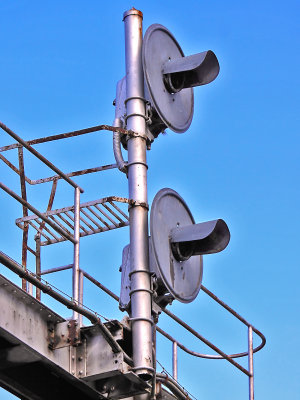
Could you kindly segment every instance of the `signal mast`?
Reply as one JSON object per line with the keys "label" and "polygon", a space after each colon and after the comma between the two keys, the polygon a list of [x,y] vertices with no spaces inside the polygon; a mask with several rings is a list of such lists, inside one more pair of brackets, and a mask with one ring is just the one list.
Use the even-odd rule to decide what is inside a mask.
{"label": "signal mast", "polygon": [[[213,82],[219,72],[219,64],[216,55],[210,50],[185,57],[178,42],[167,28],[158,24],[150,25],[143,38],[142,12],[132,8],[124,13],[126,74],[117,84],[114,126],[103,125],[26,142],[1,122],[0,127],[18,143],[0,148],[0,155],[5,164],[20,176],[21,197],[0,182],[0,188],[23,205],[23,217],[16,220],[16,224],[23,230],[22,255],[22,266],[0,250],[0,262],[22,278],[22,290],[0,274],[0,340],[3,356],[3,365],[0,376],[0,384],[22,398],[52,398],[57,395],[78,399],[119,399],[124,398],[177,400],[190,399],[188,392],[178,383],[177,347],[194,356],[209,359],[225,359],[249,378],[249,400],[254,400],[253,354],[261,349],[266,343],[263,334],[205,287],[202,283],[204,255],[223,251],[229,243],[230,233],[226,222],[221,219],[197,223],[183,198],[172,188],[163,188],[155,195],[150,212],[150,236],[148,226],[149,208],[147,192],[147,151],[163,131],[168,128],[177,133],[185,133],[191,124],[194,110],[193,88]],[[128,199],[112,196],[80,204],[80,194],[83,190],[70,177],[105,170],[105,166],[65,174],[32,147],[36,144],[73,137],[102,130],[113,131],[113,149],[117,168],[128,177]],[[174,301],[189,303],[196,299],[200,289],[246,326],[248,331],[248,350],[242,353],[228,355],[171,312],[167,307]],[[80,241],[83,237],[128,225],[130,234],[129,244],[123,249],[121,272],[121,294],[117,296],[81,268],[79,262]],[[102,323],[100,317],[83,306],[83,278],[87,279],[119,302],[119,308],[128,313],[129,318]],[[187,348],[158,326],[160,313],[165,313],[215,352],[211,355],[197,353]],[[45,271],[41,267],[41,247],[68,240],[73,246],[73,264]],[[156,372],[156,332],[160,333],[173,343],[173,376]],[[40,212],[27,201],[26,183],[37,184],[53,181],[47,212]],[[58,175],[34,181],[25,176],[23,153],[25,148]],[[72,301],[42,281],[42,275],[72,269]],[[52,210],[57,183],[61,178],[74,189],[74,205]],[[73,318],[66,320],[41,303],[41,290],[73,310]],[[1,153],[18,148],[19,168],[15,166]],[[32,273],[27,268],[27,250],[36,256],[36,272]],[[35,231],[36,250],[28,247],[29,228]],[[34,381],[24,379],[24,371],[29,365],[34,368]],[[235,360],[241,357],[248,357],[248,370]],[[253,332],[261,338],[261,344],[253,348]],[[92,326],[83,326],[82,316],[91,321]],[[128,162],[123,159],[122,147],[128,152]],[[128,205],[128,215],[119,207]],[[36,286],[36,299],[32,296]]]}

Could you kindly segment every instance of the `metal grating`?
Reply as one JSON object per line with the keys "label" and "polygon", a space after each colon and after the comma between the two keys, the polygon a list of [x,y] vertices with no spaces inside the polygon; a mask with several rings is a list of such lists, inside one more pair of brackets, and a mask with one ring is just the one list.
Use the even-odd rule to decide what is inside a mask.
{"label": "metal grating", "polygon": [[[123,227],[129,225],[128,209],[124,205],[133,202],[126,198],[112,196],[80,204],[80,237],[91,235]],[[42,214],[45,217],[52,223],[51,226],[36,215],[27,216],[16,220],[16,225],[23,230],[29,225],[41,235],[41,245],[44,246],[68,240],[74,236],[74,205],[72,206],[48,211]],[[52,227],[56,226],[57,230]]]}

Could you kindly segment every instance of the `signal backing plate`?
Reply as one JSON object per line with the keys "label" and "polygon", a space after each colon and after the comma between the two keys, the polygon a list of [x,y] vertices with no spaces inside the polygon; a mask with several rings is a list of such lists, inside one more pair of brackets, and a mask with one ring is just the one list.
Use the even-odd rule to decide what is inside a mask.
{"label": "signal backing plate", "polygon": [[184,57],[183,51],[174,37],[165,27],[159,24],[153,24],[146,31],[143,42],[143,57],[142,55],[144,73],[147,86],[151,99],[152,103],[164,124],[172,130],[178,133],[184,133],[189,127],[193,117],[194,100],[192,88],[186,88],[174,94],[168,92],[165,86],[163,79],[162,68],[163,64],[169,60]]}
{"label": "signal backing plate", "polygon": [[154,255],[161,278],[172,296],[176,299],[184,303],[189,303],[195,299],[200,289],[202,280],[203,270],[203,263],[202,256],[193,256],[185,261],[177,261],[173,255],[170,244],[170,231],[177,226],[186,226],[195,223],[192,215],[187,205],[178,193],[173,190],[168,188],[164,188],[158,192],[153,200],[150,217],[150,224],[151,242]]}

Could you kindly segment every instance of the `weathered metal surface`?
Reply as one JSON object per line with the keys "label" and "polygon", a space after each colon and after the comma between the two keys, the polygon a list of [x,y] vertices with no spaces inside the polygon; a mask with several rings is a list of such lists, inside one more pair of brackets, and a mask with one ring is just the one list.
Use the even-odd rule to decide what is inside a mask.
{"label": "weathered metal surface", "polygon": [[[80,204],[80,237],[95,234],[129,225],[128,216],[114,203],[116,202],[130,204],[134,203],[129,199],[113,196]],[[74,216],[72,215],[74,212],[74,205],[72,206],[54,210],[50,210],[46,212],[17,219],[16,223],[18,227],[23,228],[27,222],[47,240],[40,243],[43,246],[64,241],[71,238],[74,244],[75,239],[72,233],[68,228],[74,229]],[[42,222],[38,219],[40,218],[47,223],[48,222],[51,227],[62,235],[58,236],[44,224],[41,229]],[[52,236],[52,238],[45,234],[44,230]],[[60,218],[64,223],[59,222],[56,217]],[[68,216],[67,220],[63,215]],[[37,221],[38,225],[33,224]],[[103,210],[104,207],[106,211]]]}
{"label": "weathered metal surface", "polygon": [[[114,132],[118,132],[125,135],[130,135],[133,131],[108,125],[98,125],[92,127],[60,134],[35,139],[24,142],[27,146],[58,140],[64,139],[81,135],[85,134],[104,130]],[[0,147],[0,152],[2,152],[23,146],[23,142],[18,142],[20,143],[16,143],[6,146]],[[0,127],[6,131],[7,127],[2,123],[1,123]]]}
{"label": "weathered metal surface", "polygon": [[191,225],[195,223],[194,219],[187,205],[178,193],[171,189],[166,188],[160,190],[156,195],[153,201],[151,210],[150,219],[151,250],[150,257],[153,255],[153,265],[152,269],[171,295],[176,299],[182,302],[187,303],[193,301],[197,296],[201,286],[203,270],[203,261],[202,256],[194,256],[181,261],[177,260],[172,251],[170,240],[170,234],[173,228]]}
{"label": "weathered metal surface", "polygon": [[[0,128],[1,128],[5,131],[19,143],[29,151],[36,157],[65,180],[72,186],[75,188],[79,186],[73,181],[68,177],[54,165],[42,155],[29,145],[20,137],[10,129],[1,122],[0,123]],[[80,188],[80,191],[83,192],[83,188]]]}
{"label": "weathered metal surface", "polygon": [[[1,298],[0,319],[0,335],[1,353],[0,382],[8,389],[19,387],[22,394],[27,390],[26,385],[16,373],[16,367],[21,370],[32,393],[39,393],[39,382],[32,383],[28,377],[28,372],[32,366],[39,366],[47,381],[47,390],[51,393],[52,389],[48,387],[52,381],[51,375],[58,376],[66,387],[71,381],[84,398],[102,398],[101,391],[105,399],[110,392],[110,398],[116,399],[145,392],[148,386],[145,382],[130,371],[130,366],[125,360],[125,353],[119,351],[115,353],[103,334],[103,330],[100,325],[91,326],[80,329],[76,320],[66,321],[58,315],[5,278],[0,275],[0,294]],[[124,342],[124,326],[117,321],[111,321],[104,326],[115,342]],[[9,379],[7,375],[14,369],[15,373],[9,387]],[[35,370],[35,379],[41,375]],[[98,397],[93,396],[98,393]]]}
{"label": "weathered metal surface", "polygon": [[[23,205],[24,205],[29,209],[35,214],[35,218],[33,218],[34,219],[38,219],[38,217],[40,218],[51,226],[55,231],[59,232],[62,236],[67,237],[70,241],[74,242],[75,241],[73,237],[69,235],[58,226],[57,226],[51,221],[45,217],[43,213],[40,212],[34,207],[11,190],[6,186],[0,182],[0,188],[7,192],[10,196],[14,198]],[[25,223],[30,221],[32,218],[29,217],[23,217],[26,219]],[[37,230],[39,231],[39,227]]]}

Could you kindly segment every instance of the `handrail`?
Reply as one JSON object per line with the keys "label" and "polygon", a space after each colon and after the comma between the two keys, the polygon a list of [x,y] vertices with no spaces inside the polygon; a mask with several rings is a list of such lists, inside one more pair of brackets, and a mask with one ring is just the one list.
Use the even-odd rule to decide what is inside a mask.
{"label": "handrail", "polygon": [[73,236],[70,235],[64,230],[50,220],[41,213],[34,207],[29,203],[19,196],[14,192],[7,187],[7,186],[0,182],[0,188],[3,190],[12,197],[30,210],[45,222],[47,223],[55,230],[67,239],[70,240],[73,244],[77,243]]}
{"label": "handrail", "polygon": [[[28,142],[23,141],[27,146],[58,140],[77,136],[85,134],[104,130],[121,133],[126,135],[134,133],[130,130],[129,130],[104,124],[83,129],[69,132],[35,139],[27,141]],[[0,147],[0,152],[2,152],[16,148],[20,147],[22,145],[25,147],[23,143],[19,144],[15,143],[7,146]],[[1,126],[4,130],[9,129],[5,125],[1,123]],[[2,127],[3,125],[6,129]]]}
{"label": "handrail", "polygon": [[84,190],[55,166],[42,155],[33,148],[25,141],[14,132],[1,122],[0,123],[0,128],[1,128],[12,137],[21,145],[24,147],[41,161],[60,176],[72,186],[75,188],[79,188],[81,193],[85,192],[84,191]]}
{"label": "handrail", "polygon": [[[180,348],[184,351],[192,355],[200,358],[213,359],[219,359],[238,358],[248,356],[249,352],[238,353],[230,355],[224,354],[223,352],[224,356],[220,355],[211,355],[198,353],[189,349],[158,326],[156,328],[158,332],[159,332],[166,337],[171,341],[177,343]],[[218,303],[220,304],[234,315],[238,316],[237,318],[243,322],[249,327],[251,327],[256,334],[260,337],[262,341],[260,345],[253,349],[253,353],[257,352],[263,348],[266,344],[266,340],[265,336],[231,308],[201,284],[201,288],[208,294],[215,299],[218,299]],[[178,323],[188,330],[197,337],[210,347],[210,345],[214,346],[206,339],[187,325],[187,324],[168,310],[164,309],[162,311],[172,318]],[[119,297],[90,275],[88,273],[81,269],[81,271],[85,277],[110,296],[117,301],[119,301]],[[242,368],[242,372],[244,372],[249,375],[248,371],[247,371]],[[197,335],[201,336],[201,340],[198,336]],[[51,271],[55,272],[54,269]]]}
{"label": "handrail", "polygon": [[98,325],[101,331],[114,352],[122,352],[124,356],[124,360],[130,365],[133,366],[133,361],[124,351],[114,338],[113,336],[100,319],[97,315],[81,306],[75,301],[69,300],[63,296],[59,293],[53,290],[51,286],[43,283],[31,273],[26,270],[26,272],[19,264],[4,253],[0,251],[0,262],[18,275],[34,285],[44,292],[72,310],[77,312],[84,316],[88,319],[94,324]]}
{"label": "handrail", "polygon": [[164,312],[182,326],[200,340],[204,343],[209,347],[215,351],[225,359],[235,366],[237,368],[247,375],[250,376],[249,371],[248,371],[229,356],[212,343],[209,341],[196,331],[175,315],[169,311],[165,309]]}
{"label": "handrail", "polygon": [[[266,339],[264,335],[235,311],[233,309],[202,285],[201,284],[201,289],[212,298],[249,328],[250,326],[254,332],[261,338],[261,342],[258,346],[253,349],[253,353],[256,353],[264,347],[266,343]],[[157,326],[157,330],[171,341],[176,343],[182,350],[192,355],[200,358],[211,359],[219,359],[238,358],[249,356],[249,352],[244,352],[232,354],[225,357],[221,355],[216,355],[204,354],[193,351],[189,349],[162,329]],[[182,326],[190,332],[195,336],[212,348],[212,347],[201,338],[196,335],[200,335],[191,328],[183,321],[169,311],[165,309],[164,312]]]}

